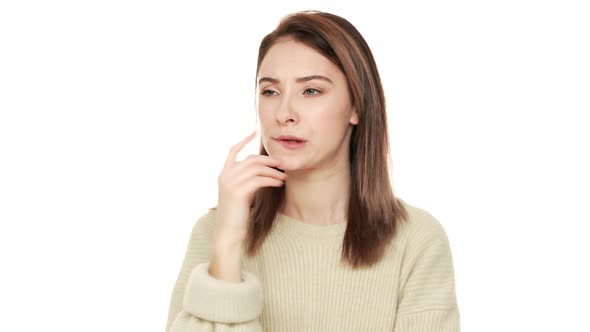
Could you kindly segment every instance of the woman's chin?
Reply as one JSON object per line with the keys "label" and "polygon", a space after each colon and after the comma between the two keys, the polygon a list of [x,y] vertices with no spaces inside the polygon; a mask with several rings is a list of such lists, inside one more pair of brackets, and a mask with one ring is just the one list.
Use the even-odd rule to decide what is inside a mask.
{"label": "woman's chin", "polygon": [[281,166],[278,168],[286,172],[292,172],[301,169],[301,165],[296,161],[284,160],[283,158],[281,161]]}
{"label": "woman's chin", "polygon": [[280,166],[276,168],[286,172],[291,171],[291,172],[300,170],[304,167],[304,163],[299,156],[294,156],[281,153],[275,153],[277,154],[272,153],[270,156],[276,159],[280,162]]}

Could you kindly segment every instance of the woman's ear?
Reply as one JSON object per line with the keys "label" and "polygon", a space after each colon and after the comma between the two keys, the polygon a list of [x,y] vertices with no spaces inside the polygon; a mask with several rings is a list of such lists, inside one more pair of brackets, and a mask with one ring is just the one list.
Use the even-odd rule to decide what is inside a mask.
{"label": "woman's ear", "polygon": [[351,116],[349,122],[354,125],[357,125],[358,123],[358,114],[354,108],[352,110]]}

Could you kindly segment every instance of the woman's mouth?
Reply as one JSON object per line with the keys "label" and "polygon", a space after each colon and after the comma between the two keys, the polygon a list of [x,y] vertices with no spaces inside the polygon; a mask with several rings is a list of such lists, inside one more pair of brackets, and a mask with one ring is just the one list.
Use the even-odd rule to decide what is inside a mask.
{"label": "woman's mouth", "polygon": [[284,147],[287,149],[292,150],[303,148],[306,142],[305,141],[291,140],[275,140],[279,143]]}

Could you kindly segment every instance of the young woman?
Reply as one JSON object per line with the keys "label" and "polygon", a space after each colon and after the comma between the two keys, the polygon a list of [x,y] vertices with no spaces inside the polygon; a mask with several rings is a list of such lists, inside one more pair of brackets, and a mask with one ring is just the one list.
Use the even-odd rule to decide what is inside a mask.
{"label": "young woman", "polygon": [[199,218],[192,231],[186,255],[171,297],[167,332],[223,331],[348,331],[460,332],[460,316],[455,293],[454,270],[450,247],[444,228],[431,214],[394,196],[389,175],[390,158],[384,95],[376,65],[368,45],[354,26],[342,17],[319,11],[307,11],[288,15],[260,44],[257,70],[257,109],[261,127],[261,153],[236,162],[236,154],[254,137],[254,132],[232,148],[218,178],[219,190],[218,205]]}

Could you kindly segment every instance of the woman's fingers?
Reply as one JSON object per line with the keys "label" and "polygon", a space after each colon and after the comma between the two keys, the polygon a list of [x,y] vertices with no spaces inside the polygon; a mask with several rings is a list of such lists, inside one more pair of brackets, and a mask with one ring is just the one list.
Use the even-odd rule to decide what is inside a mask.
{"label": "woman's fingers", "polygon": [[259,166],[254,166],[243,169],[237,169],[233,170],[231,177],[234,179],[234,183],[238,186],[240,186],[251,178],[260,177],[265,177],[272,178],[277,180],[282,181],[286,180],[287,176],[286,174],[273,168],[265,166],[257,165]]}
{"label": "woman's fingers", "polygon": [[244,159],[244,160],[240,162],[248,166],[252,164],[258,164],[271,167],[276,167],[280,166],[280,162],[278,159],[265,155],[250,155]]}
{"label": "woman's fingers", "polygon": [[229,152],[223,168],[218,177],[218,211],[219,223],[216,227],[219,229],[225,229],[225,232],[233,233],[233,235],[224,235],[232,239],[239,238],[244,238],[244,234],[247,234],[247,225],[249,218],[250,208],[253,196],[257,190],[263,187],[278,187],[283,186],[286,178],[286,174],[276,169],[280,166],[280,161],[267,155],[251,155],[239,162],[236,159],[238,154],[244,147],[255,136],[256,130],[240,142],[232,147]]}
{"label": "woman's fingers", "polygon": [[250,203],[250,200],[254,192],[261,188],[270,186],[279,187],[284,185],[284,181],[272,177],[258,176],[251,176],[240,179],[239,184],[235,186],[233,190],[233,194],[237,197],[243,197],[248,199],[248,203]]}
{"label": "woman's fingers", "polygon": [[237,155],[248,142],[254,137],[255,137],[256,131],[256,130],[253,132],[245,138],[240,142],[232,147],[229,152],[228,156],[225,162],[224,167],[232,164],[236,162]]}

